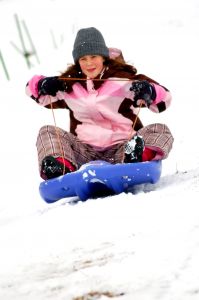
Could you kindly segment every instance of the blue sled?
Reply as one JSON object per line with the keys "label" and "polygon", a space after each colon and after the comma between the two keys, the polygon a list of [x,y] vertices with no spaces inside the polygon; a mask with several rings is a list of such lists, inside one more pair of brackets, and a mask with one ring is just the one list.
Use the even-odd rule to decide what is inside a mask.
{"label": "blue sled", "polygon": [[129,189],[135,185],[147,183],[156,183],[159,179],[161,174],[162,166],[161,160],[157,161],[143,162],[138,163],[116,164],[114,165],[107,162],[97,160],[99,161],[92,161],[84,165],[78,170],[72,173],[69,173],[59,177],[41,182],[39,188],[41,197],[48,203],[53,203],[63,198],[72,197],[78,197],[80,201],[85,201],[89,198],[103,197],[122,193],[123,192],[128,192]]}

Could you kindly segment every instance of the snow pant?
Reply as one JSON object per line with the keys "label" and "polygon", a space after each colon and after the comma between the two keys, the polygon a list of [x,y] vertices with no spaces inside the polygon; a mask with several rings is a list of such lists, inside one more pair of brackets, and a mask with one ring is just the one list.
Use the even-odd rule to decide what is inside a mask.
{"label": "snow pant", "polygon": [[154,156],[153,160],[157,160],[161,159],[162,160],[167,158],[172,148],[172,147],[174,140],[173,136],[172,136],[171,132],[167,126],[167,125],[159,123],[154,123],[156,124],[151,124],[146,126],[142,128],[137,131],[138,134],[141,135],[144,140],[145,144],[145,147],[155,151],[156,153],[155,158]]}
{"label": "snow pant", "polygon": [[[63,157],[74,165],[77,170],[84,164],[89,162],[93,160],[103,160],[108,162],[112,164],[122,163],[124,159],[124,146],[126,142],[121,143],[114,145],[107,149],[102,151],[98,151],[91,146],[87,144],[83,143],[74,135],[60,128],[50,125],[46,125],[41,128],[39,132],[36,144],[38,154],[39,168],[41,173],[41,165],[42,161],[46,156],[50,155]],[[171,133],[169,129],[166,125],[162,124],[152,124],[147,126],[146,126],[137,131],[138,134],[142,136],[145,142],[145,146],[157,152],[157,154],[154,159],[166,159],[172,147],[173,142],[173,138]]]}

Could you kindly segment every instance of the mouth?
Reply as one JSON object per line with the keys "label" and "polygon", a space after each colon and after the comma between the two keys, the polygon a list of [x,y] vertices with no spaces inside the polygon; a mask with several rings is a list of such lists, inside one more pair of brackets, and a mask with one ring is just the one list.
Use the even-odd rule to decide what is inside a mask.
{"label": "mouth", "polygon": [[89,73],[93,73],[95,70],[95,68],[91,68],[93,69],[87,69],[88,74]]}

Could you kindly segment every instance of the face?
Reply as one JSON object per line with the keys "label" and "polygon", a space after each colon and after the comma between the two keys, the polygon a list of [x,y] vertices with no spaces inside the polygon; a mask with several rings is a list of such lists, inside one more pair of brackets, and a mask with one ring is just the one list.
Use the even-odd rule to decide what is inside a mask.
{"label": "face", "polygon": [[97,77],[102,71],[104,67],[104,59],[102,56],[98,55],[85,55],[79,59],[79,63],[81,70],[88,78],[93,79]]}

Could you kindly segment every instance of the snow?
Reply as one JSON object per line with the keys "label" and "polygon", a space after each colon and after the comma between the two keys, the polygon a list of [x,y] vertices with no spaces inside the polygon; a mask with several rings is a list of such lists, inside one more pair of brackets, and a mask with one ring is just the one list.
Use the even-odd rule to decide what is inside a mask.
{"label": "snow", "polygon": [[[106,300],[110,299],[133,300],[194,300],[199,298],[199,206],[198,202],[199,188],[199,154],[197,145],[198,95],[198,61],[199,5],[197,0],[138,1],[126,0],[124,8],[112,1],[107,1],[105,5],[88,0],[80,1],[48,0],[37,1],[19,0],[0,0],[0,49],[4,57],[11,79],[7,81],[0,62],[1,124],[1,170],[0,177],[1,187],[0,212],[0,299],[41,300]],[[122,48],[125,59],[135,64],[139,72],[150,76],[169,88],[173,96],[173,103],[167,111],[158,115],[151,112],[141,112],[141,116],[145,124],[155,122],[165,122],[171,129],[175,137],[174,147],[168,159],[163,162],[163,170],[161,178],[157,184],[139,186],[134,193],[125,194],[69,205],[65,198],[53,204],[46,204],[41,198],[38,191],[40,180],[38,174],[35,142],[39,128],[45,124],[54,124],[51,111],[41,108],[25,95],[25,85],[29,78],[35,74],[55,75],[66,69],[68,63],[72,62],[71,54],[73,42],[77,28],[95,26],[101,30],[109,46]],[[36,47],[41,63],[37,63],[32,56],[31,61],[34,66],[28,71],[24,58],[11,46],[11,41],[21,48],[13,14],[26,22]],[[55,111],[57,126],[67,129],[68,125],[67,111]],[[57,48],[52,45],[51,29],[55,35]]]}

